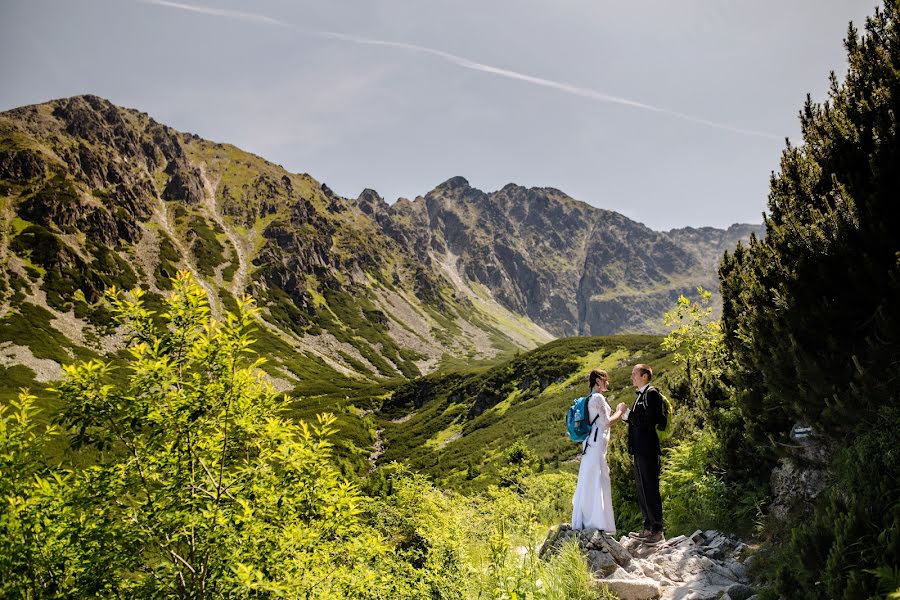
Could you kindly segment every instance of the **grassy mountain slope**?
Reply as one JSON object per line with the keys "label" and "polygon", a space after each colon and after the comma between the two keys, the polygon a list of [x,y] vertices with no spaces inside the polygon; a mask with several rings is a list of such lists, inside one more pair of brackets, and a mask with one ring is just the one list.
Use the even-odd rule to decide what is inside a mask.
{"label": "grassy mountain slope", "polygon": [[208,291],[216,315],[234,306],[238,296],[251,293],[263,307],[261,340],[272,359],[266,369],[279,389],[307,392],[310,384],[353,389],[352,381],[370,383],[418,376],[448,359],[485,357],[546,341],[551,336],[524,319],[516,336],[505,335],[505,322],[457,297],[451,285],[438,274],[415,263],[394,240],[382,234],[363,213],[306,174],[294,174],[233,146],[217,144],[161,126],[145,114],[115,106],[100,98],[83,96],[12,110],[0,115],[0,231],[0,319],[10,387],[30,381],[38,385],[59,375],[58,365],[79,356],[99,356],[122,347],[100,299],[107,287],[144,288],[148,305],[158,308],[176,270],[189,269]]}
{"label": "grassy mountain slope", "polygon": [[84,95],[0,113],[0,400],[10,400],[24,386],[37,393],[46,407],[55,402],[45,387],[62,376],[61,364],[101,357],[117,363],[126,341],[101,300],[106,288],[143,288],[147,307],[161,314],[170,279],[178,270],[189,270],[208,293],[214,317],[235,308],[238,297],[250,293],[262,308],[256,346],[271,384],[295,398],[295,415],[306,416],[328,410],[341,415],[341,443],[358,466],[364,464],[373,439],[361,412],[388,387],[454,361],[479,359],[534,346],[552,337],[526,319],[517,320],[515,333],[507,336],[509,314],[498,305],[495,317],[488,302],[473,308],[440,274],[415,262],[396,241],[381,233],[364,213],[306,174],[294,174],[257,156],[163,126],[144,113],[115,106],[100,98]]}
{"label": "grassy mountain slope", "polygon": [[[613,407],[620,400],[630,403],[633,398],[630,376],[632,366],[640,361],[651,364],[657,374],[653,383],[666,387],[666,371],[671,368],[671,355],[660,349],[660,336],[641,335],[560,338],[539,348],[493,365],[429,375],[401,386],[384,404],[379,414],[385,450],[378,463],[400,461],[430,475],[442,486],[464,489],[479,489],[497,481],[499,469],[504,465],[504,453],[520,439],[535,453],[545,469],[575,470],[579,445],[569,441],[564,427],[564,415],[573,399],[587,392],[586,378],[591,369],[599,367],[607,370],[611,377],[611,390],[606,396]],[[624,452],[624,427],[614,429],[611,452]]]}

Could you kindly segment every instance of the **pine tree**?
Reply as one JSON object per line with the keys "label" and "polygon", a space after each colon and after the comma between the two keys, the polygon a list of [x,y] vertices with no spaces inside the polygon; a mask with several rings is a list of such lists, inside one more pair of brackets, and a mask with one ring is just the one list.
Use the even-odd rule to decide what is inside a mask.
{"label": "pine tree", "polygon": [[793,421],[808,423],[837,449],[831,468],[832,480],[812,514],[791,524],[781,543],[773,545],[772,579],[777,591],[789,597],[854,598],[874,596],[900,562],[900,459],[895,438],[900,422],[900,237],[897,233],[900,192],[900,25],[900,1],[890,0],[867,21],[862,37],[851,24],[845,44],[850,65],[843,83],[832,73],[827,101],[819,105],[808,97],[800,116],[804,144],[785,148],[778,173],[771,180],[765,235],[725,256],[720,268],[724,336],[728,365],[749,439],[763,446],[767,438],[784,436]]}
{"label": "pine tree", "polygon": [[797,418],[832,432],[846,431],[881,403],[898,401],[897,375],[893,373],[900,364],[900,257],[897,231],[900,182],[900,143],[896,117],[900,114],[900,37],[896,2],[890,2],[867,21],[863,38],[851,25],[846,43],[850,68],[842,84],[832,72],[828,101],[818,105],[808,97],[800,116],[804,145],[788,146],[782,155],[780,172],[772,177],[765,237],[726,255],[721,268],[725,340],[738,371],[739,387],[745,389],[744,410],[759,422],[775,427]]}

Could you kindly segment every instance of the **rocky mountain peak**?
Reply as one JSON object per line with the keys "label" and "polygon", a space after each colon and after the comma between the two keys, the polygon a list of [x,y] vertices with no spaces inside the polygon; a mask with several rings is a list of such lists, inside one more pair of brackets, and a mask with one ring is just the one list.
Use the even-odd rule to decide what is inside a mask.
{"label": "rocky mountain peak", "polygon": [[371,217],[378,213],[388,211],[389,207],[386,201],[374,190],[367,188],[361,192],[356,201],[358,208],[364,213]]}
{"label": "rocky mountain peak", "polygon": [[461,176],[455,176],[438,185],[433,191],[436,192],[446,193],[451,192],[458,191],[462,189],[471,188],[468,180]]}
{"label": "rocky mountain peak", "polygon": [[683,294],[690,295],[698,285],[715,288],[715,264],[725,242],[738,240],[717,229],[658,233],[617,213],[593,207],[549,186],[528,188],[512,183],[495,192],[485,192],[471,186],[463,177],[453,177],[414,201],[397,202],[388,210],[369,214],[383,232],[414,252],[417,260],[429,265],[436,256],[441,264],[453,265],[466,283],[482,285],[506,309],[524,315],[556,335],[590,334],[601,335],[624,331],[661,331],[661,315]]}

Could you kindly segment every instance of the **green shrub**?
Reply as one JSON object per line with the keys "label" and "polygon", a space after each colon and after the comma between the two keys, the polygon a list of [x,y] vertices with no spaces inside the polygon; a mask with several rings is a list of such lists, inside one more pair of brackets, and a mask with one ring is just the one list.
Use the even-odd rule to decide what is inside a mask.
{"label": "green shrub", "polygon": [[61,500],[67,493],[67,474],[53,470],[46,462],[46,447],[49,440],[58,433],[58,429],[37,419],[39,411],[35,406],[35,397],[22,392],[17,399],[0,405],[0,502],[4,508],[0,513],[0,596],[30,598],[64,596],[64,583],[59,574],[67,570],[66,563],[67,554],[58,527],[53,521],[62,513]]}
{"label": "green shrub", "polygon": [[193,238],[191,250],[195,257],[198,270],[206,276],[213,276],[216,267],[225,261],[224,254],[225,249],[216,237],[216,233],[221,231],[217,224],[213,223],[215,230],[211,228],[209,222],[198,216],[194,216],[190,220],[188,226]]}
{"label": "green shrub", "polygon": [[[64,405],[61,417],[75,445],[95,452],[95,464],[73,472],[63,487],[51,470],[37,488],[22,485],[34,468],[3,469],[0,480],[4,506],[18,497],[39,505],[40,537],[11,521],[4,525],[18,556],[43,556],[29,572],[17,562],[0,562],[0,581],[11,581],[14,590],[41,589],[35,596],[244,597],[275,594],[289,598],[351,597],[364,585],[355,574],[385,551],[383,540],[360,520],[364,502],[355,487],[341,478],[330,457],[334,417],[322,414],[313,425],[281,416],[288,403],[259,379],[260,360],[250,362],[251,331],[257,312],[248,298],[238,303],[238,314],[229,314],[223,323],[210,321],[205,292],[183,272],[175,281],[162,328],[142,305],[140,289],[128,296],[111,289],[109,296],[115,315],[134,332],[125,382],[114,383],[111,364],[93,361],[66,367],[67,377],[57,388]],[[13,455],[16,464],[31,464]]]}
{"label": "green shrub", "polygon": [[726,481],[721,464],[721,441],[713,431],[703,430],[681,440],[667,451],[663,462],[660,485],[668,536],[688,534],[697,529],[714,529],[736,532],[746,532],[751,529],[765,496],[763,492],[744,483],[733,486]]}
{"label": "green shrub", "polygon": [[604,587],[599,586],[592,578],[588,569],[586,558],[575,540],[562,545],[559,552],[543,567],[538,588],[541,592],[540,597],[550,600],[612,600],[617,598]]}
{"label": "green shrub", "polygon": [[[785,147],[778,172],[771,179],[765,236],[724,256],[720,269],[726,366],[735,387],[735,406],[741,416],[726,415],[728,441],[744,438],[747,448],[763,447],[761,464],[769,466],[777,443],[786,443],[791,426],[798,422],[810,425],[831,444],[844,449],[831,467],[833,484],[813,512],[771,530],[774,556],[768,571],[780,593],[793,597],[824,598],[866,598],[878,593],[876,574],[898,565],[897,532],[900,528],[895,443],[900,392],[895,372],[900,348],[900,264],[896,235],[899,181],[896,166],[900,143],[895,122],[900,95],[900,3],[888,0],[866,21],[863,35],[851,24],[845,41],[848,69],[842,80],[832,74],[826,102],[807,100],[800,113],[802,144]],[[751,467],[752,452],[743,453],[745,473],[759,481],[760,473]],[[742,422],[745,432],[737,433],[734,423]]]}
{"label": "green shrub", "polygon": [[882,415],[870,424],[857,430],[846,447],[837,452],[832,471],[834,479],[810,517],[783,534],[787,542],[773,548],[769,566],[778,592],[800,598],[839,598],[846,599],[875,597],[880,591],[880,580],[885,578],[885,567],[900,565],[900,451],[896,443],[896,432],[900,424],[900,411],[893,408],[883,410]]}

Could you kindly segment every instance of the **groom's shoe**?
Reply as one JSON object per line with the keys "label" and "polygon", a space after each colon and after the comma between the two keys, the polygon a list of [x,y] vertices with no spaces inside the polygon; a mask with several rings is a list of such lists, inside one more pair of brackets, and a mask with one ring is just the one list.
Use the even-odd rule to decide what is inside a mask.
{"label": "groom's shoe", "polygon": [[651,531],[647,529],[643,529],[639,532],[630,532],[628,535],[629,537],[642,540],[651,535]]}
{"label": "groom's shoe", "polygon": [[647,537],[642,538],[642,542],[647,545],[655,545],[665,540],[664,535],[662,531],[650,533]]}

